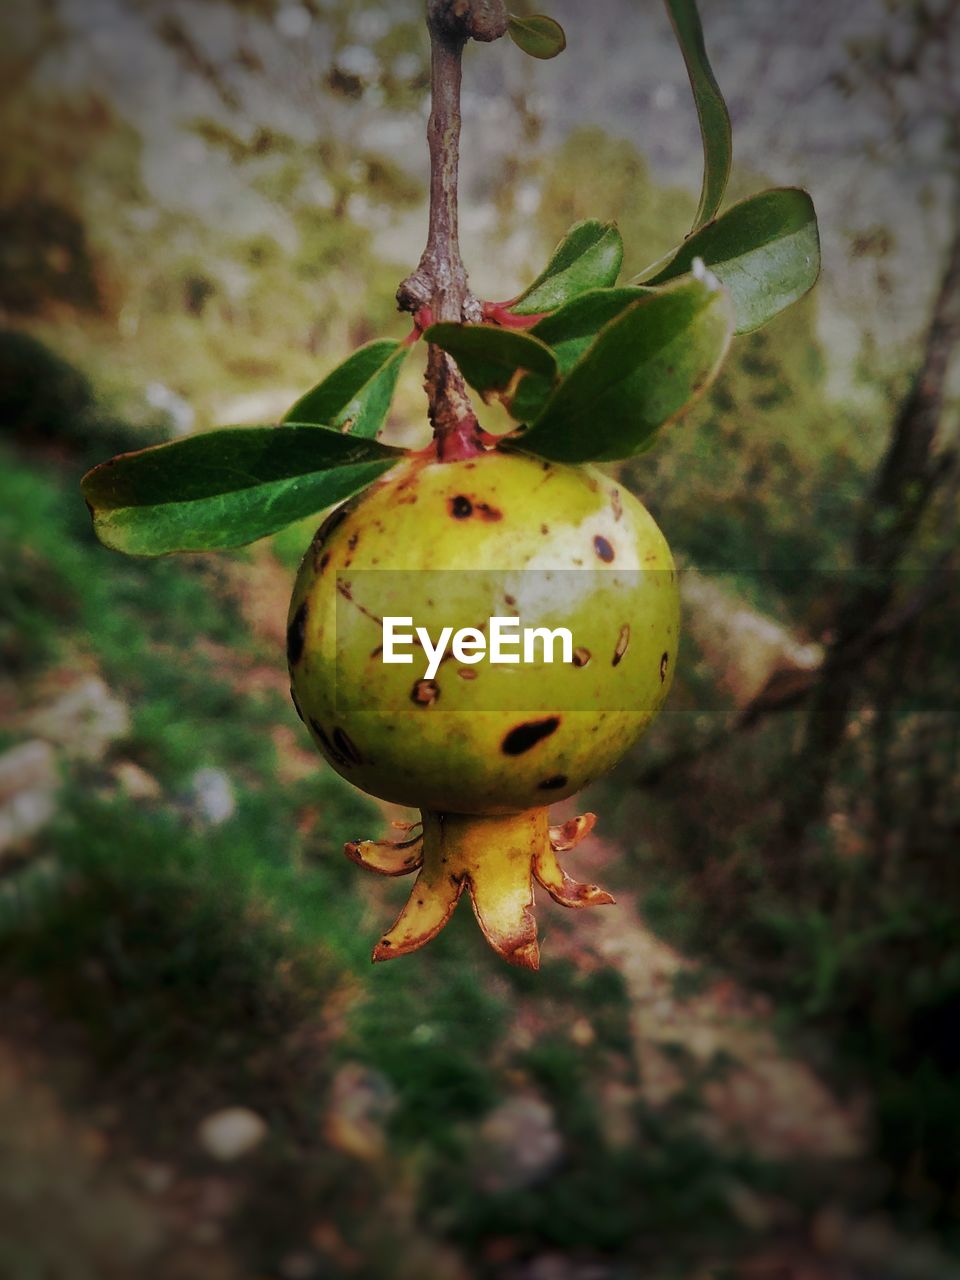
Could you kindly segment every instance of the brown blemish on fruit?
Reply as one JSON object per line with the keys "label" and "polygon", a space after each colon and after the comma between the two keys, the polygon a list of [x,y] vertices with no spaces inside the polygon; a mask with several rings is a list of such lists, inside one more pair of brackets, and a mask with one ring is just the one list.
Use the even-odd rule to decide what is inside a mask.
{"label": "brown blemish on fruit", "polygon": [[614,667],[618,665],[622,659],[628,647],[630,640],[630,629],[629,624],[623,624],[620,630],[612,661]]}
{"label": "brown blemish on fruit", "polygon": [[342,766],[346,765],[347,761],[338,749],[336,748],[323,728],[315,718],[311,717],[309,723],[314,732],[319,739],[324,749],[334,762]]}
{"label": "brown blemish on fruit", "polygon": [[540,531],[541,535],[545,536],[549,534],[549,529],[546,523],[541,523],[540,527]]}
{"label": "brown blemish on fruit", "polygon": [[538,789],[549,790],[558,789],[567,785],[568,780],[566,775],[560,774],[556,774],[542,781],[538,785]]}
{"label": "brown blemish on fruit", "polygon": [[331,556],[329,552],[324,552],[316,566],[318,572],[322,573],[330,562]]}
{"label": "brown blemish on fruit", "polygon": [[378,657],[382,653],[384,645],[380,644],[373,649],[370,654],[371,659]]}
{"label": "brown blemish on fruit", "polygon": [[332,512],[323,522],[318,529],[314,537],[314,545],[316,549],[327,541],[334,530],[346,519],[347,510],[345,504]]}
{"label": "brown blemish on fruit", "polygon": [[415,682],[411,691],[411,699],[416,705],[427,706],[434,704],[440,697],[440,686],[434,679],[422,679]]}
{"label": "brown blemish on fruit", "polygon": [[351,552],[355,550],[358,544],[360,536],[360,531],[354,531],[350,536],[347,543],[348,549]]}
{"label": "brown blemish on fruit", "polygon": [[305,599],[299,607],[290,622],[287,629],[286,642],[288,664],[291,668],[299,662],[303,654],[305,643],[305,632],[308,610],[308,603]]}
{"label": "brown blemish on fruit", "polygon": [[516,605],[516,601],[515,597],[509,594],[504,594],[504,603],[510,607],[514,607]]}
{"label": "brown blemish on fruit", "polygon": [[661,684],[665,682],[669,661],[669,656],[668,652],[664,652],[661,657],[659,665],[659,676]]}
{"label": "brown blemish on fruit", "polygon": [[592,655],[587,648],[580,646],[575,649],[573,653],[573,666],[580,668],[584,667],[590,662]]}
{"label": "brown blemish on fruit", "polygon": [[362,614],[378,624],[382,629],[383,623],[383,619],[355,600],[352,594],[352,582],[338,580],[337,585],[337,592],[357,608]]}
{"label": "brown blemish on fruit", "polygon": [[619,522],[622,516],[622,503],[619,489],[615,488],[611,490],[611,506],[614,516],[615,521]]}
{"label": "brown blemish on fruit", "polygon": [[359,764],[363,763],[363,759],[356,747],[345,731],[338,727],[333,730],[333,741],[336,748],[345,758],[350,763]]}
{"label": "brown blemish on fruit", "polygon": [[466,667],[464,668],[460,668],[457,673],[460,678],[469,681],[477,679],[478,673],[472,668]]}
{"label": "brown blemish on fruit", "polygon": [[611,563],[615,557],[614,549],[608,540],[600,534],[594,536],[593,543],[597,556],[606,563]]}
{"label": "brown blemish on fruit", "polygon": [[497,522],[503,519],[503,512],[486,501],[476,501],[463,494],[459,494],[448,499],[448,505],[451,516],[459,520],[465,520],[475,516],[488,523]]}
{"label": "brown blemish on fruit", "polygon": [[551,716],[541,720],[524,722],[516,726],[507,733],[501,744],[501,751],[508,755],[520,755],[531,749],[541,741],[555,732],[560,723],[560,716]]}

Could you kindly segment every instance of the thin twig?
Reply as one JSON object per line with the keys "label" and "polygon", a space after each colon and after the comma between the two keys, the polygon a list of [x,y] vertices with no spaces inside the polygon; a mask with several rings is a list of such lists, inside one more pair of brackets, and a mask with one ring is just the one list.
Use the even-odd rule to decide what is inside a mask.
{"label": "thin twig", "polygon": [[[497,39],[506,31],[506,13],[502,0],[427,0],[427,23],[431,40],[431,112],[428,125],[431,176],[428,239],[417,269],[401,283],[397,293],[398,307],[415,315],[428,309],[433,321],[480,321],[482,312],[478,301],[470,294],[458,239],[458,175],[461,116],[460,97],[463,47],[469,38],[485,41]],[[431,343],[429,349],[425,384],[438,457],[445,460],[472,456],[483,449],[479,424],[472,408],[463,378],[452,358]]]}

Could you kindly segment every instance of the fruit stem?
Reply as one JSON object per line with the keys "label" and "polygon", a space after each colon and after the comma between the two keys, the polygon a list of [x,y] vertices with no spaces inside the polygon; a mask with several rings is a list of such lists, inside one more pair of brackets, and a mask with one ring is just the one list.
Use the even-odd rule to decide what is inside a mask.
{"label": "fruit stem", "polygon": [[[469,291],[458,239],[458,183],[459,141],[462,121],[460,99],[463,48],[468,38],[489,41],[501,37],[506,29],[506,13],[502,0],[427,0],[427,24],[431,41],[431,110],[427,131],[431,170],[428,239],[417,269],[401,283],[397,293],[398,308],[416,314],[428,306],[436,322],[478,321],[481,317],[480,304]],[[437,455],[442,460],[460,459],[483,452],[479,427],[462,376],[452,358],[433,344],[429,345],[425,383]]]}

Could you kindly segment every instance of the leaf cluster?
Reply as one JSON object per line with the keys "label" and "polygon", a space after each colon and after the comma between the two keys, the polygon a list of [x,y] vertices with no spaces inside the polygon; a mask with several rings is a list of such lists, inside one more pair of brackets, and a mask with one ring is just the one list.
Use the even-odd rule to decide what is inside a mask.
{"label": "leaf cluster", "polygon": [[[454,358],[468,384],[486,401],[499,400],[517,425],[498,441],[500,446],[571,464],[627,459],[650,448],[659,430],[686,411],[715,379],[734,335],[756,330],[812,288],[819,271],[819,241],[814,208],[807,192],[791,187],[760,192],[719,213],[731,165],[730,118],[708,61],[695,0],[665,0],[689,74],[701,127],[705,160],[702,192],[692,231],[679,245],[625,284],[618,283],[625,250],[616,225],[586,218],[571,227],[540,274],[519,296],[505,303],[485,303],[482,324],[428,324],[422,336]],[[403,453],[378,442],[410,343],[383,338],[360,348],[290,408],[279,427],[227,428],[117,458],[90,472],[81,483],[99,538],[117,551],[147,555],[235,546],[260,538],[355,494],[401,460]],[[553,57],[566,46],[562,30],[551,18],[510,18],[509,35],[534,57]]]}

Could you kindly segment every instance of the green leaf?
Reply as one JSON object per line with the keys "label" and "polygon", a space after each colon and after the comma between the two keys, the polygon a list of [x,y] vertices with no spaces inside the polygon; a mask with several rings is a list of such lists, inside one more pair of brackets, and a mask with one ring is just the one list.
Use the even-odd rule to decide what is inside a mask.
{"label": "green leaf", "polygon": [[810,195],[798,188],[772,189],[744,200],[691,236],[666,259],[638,277],[647,276],[646,284],[657,285],[689,271],[694,257],[700,257],[728,289],[734,306],[737,333],[746,333],[758,328],[810,290],[819,275],[820,249],[816,215]]}
{"label": "green leaf", "polygon": [[553,460],[575,463],[621,459],[641,451],[653,434],[700,396],[718,371],[733,331],[733,312],[728,296],[705,272],[640,298],[607,324],[569,372],[532,426],[512,443],[514,447]]}
{"label": "green leaf", "polygon": [[508,34],[517,46],[528,55],[543,60],[549,60],[563,52],[566,47],[566,39],[564,31],[560,24],[550,17],[539,15],[523,18],[513,15],[508,16]]}
{"label": "green leaf", "polygon": [[426,340],[440,347],[455,359],[466,381],[485,398],[496,396],[508,402],[518,372],[524,371],[533,376],[538,386],[548,393],[556,379],[557,363],[554,354],[545,343],[525,332],[488,325],[465,325],[453,323],[437,323],[423,333]]}
{"label": "green leaf", "polygon": [[[632,286],[589,290],[575,298],[537,323],[529,332],[547,344],[553,350],[561,378],[568,373],[596,338],[603,327],[632,304],[656,291]],[[518,420],[532,421],[541,411],[552,389],[540,379],[527,377],[522,380],[512,403],[511,412]]]}
{"label": "green leaf", "polygon": [[383,425],[394,393],[401,366],[410,348],[395,340],[376,340],[360,348],[316,386],[299,399],[285,415],[282,422],[336,427],[354,436],[374,438]]}
{"label": "green leaf", "polygon": [[296,520],[316,513],[365,487],[401,459],[403,452],[370,440],[358,440],[340,432],[308,423],[276,427],[224,428],[120,456],[91,470],[81,480],[81,490],[92,513],[96,535],[108,547],[131,555],[158,555],[176,551],[195,551],[236,547],[270,534]]}
{"label": "green leaf", "polygon": [[707,57],[702,28],[695,0],[664,0],[685,61],[699,119],[704,153],[704,172],[700,201],[693,227],[694,231],[714,217],[720,206],[730,173],[732,157],[732,130],[727,108]]}
{"label": "green leaf", "polygon": [[521,295],[508,306],[517,315],[536,314],[553,310],[588,289],[614,285],[621,267],[623,255],[623,243],[616,225],[591,219],[573,225],[555,250],[545,269]]}
{"label": "green leaf", "polygon": [[633,286],[589,290],[539,321],[529,332],[545,343],[553,350],[561,375],[566,375],[605,325],[630,306],[655,292],[653,289]]}

